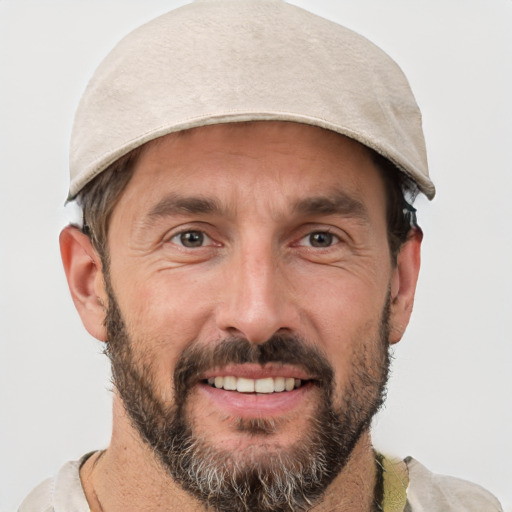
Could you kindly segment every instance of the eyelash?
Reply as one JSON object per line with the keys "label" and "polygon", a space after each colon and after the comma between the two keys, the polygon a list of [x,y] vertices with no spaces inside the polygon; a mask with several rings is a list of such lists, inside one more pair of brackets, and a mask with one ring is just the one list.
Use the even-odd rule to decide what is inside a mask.
{"label": "eyelash", "polygon": [[[168,241],[186,249],[202,248],[209,245],[213,242],[213,239],[202,230],[198,229],[186,229],[174,234],[173,236],[168,239]],[[182,236],[193,233],[198,234],[202,238],[201,245],[195,246],[186,246],[183,242]],[[211,243],[204,245],[205,240]]]}
{"label": "eyelash", "polygon": [[[197,249],[215,245],[214,241],[204,230],[198,229],[185,229],[171,236],[167,241],[185,249]],[[340,237],[328,229],[315,229],[317,230],[310,231],[299,239],[292,245],[307,247],[311,249],[328,249],[342,241]],[[185,245],[183,238],[183,236],[193,234],[199,235],[199,245],[192,245]],[[317,245],[313,242],[312,237],[320,235],[327,238],[328,246]]]}
{"label": "eyelash", "polygon": [[[297,245],[315,249],[328,249],[342,242],[341,238],[328,229],[317,229],[307,233],[307,234],[300,238]],[[312,238],[316,235],[321,235],[326,237],[329,244],[326,246],[313,245]],[[304,244],[300,243],[307,240],[310,243]]]}

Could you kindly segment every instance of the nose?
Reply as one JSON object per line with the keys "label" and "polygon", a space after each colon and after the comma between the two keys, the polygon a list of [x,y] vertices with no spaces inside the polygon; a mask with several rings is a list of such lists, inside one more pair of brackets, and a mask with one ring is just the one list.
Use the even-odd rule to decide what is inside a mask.
{"label": "nose", "polygon": [[265,247],[260,243],[245,248],[234,255],[227,265],[227,277],[223,291],[223,297],[217,311],[217,327],[225,334],[245,337],[249,341],[253,343],[262,343],[278,332],[293,331],[298,327],[299,313],[294,298],[294,285],[283,267],[284,263],[280,262],[270,243]]}

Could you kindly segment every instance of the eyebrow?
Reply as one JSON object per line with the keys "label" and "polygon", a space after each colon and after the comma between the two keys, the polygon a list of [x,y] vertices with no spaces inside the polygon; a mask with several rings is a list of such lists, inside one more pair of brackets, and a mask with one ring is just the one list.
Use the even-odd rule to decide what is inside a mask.
{"label": "eyebrow", "polygon": [[304,215],[339,215],[347,217],[351,217],[367,223],[369,222],[369,215],[366,206],[360,201],[342,192],[338,192],[330,196],[317,196],[304,199],[297,202],[294,207],[294,211]]}
{"label": "eyebrow", "polygon": [[[302,215],[339,215],[354,218],[366,223],[370,221],[367,209],[362,202],[342,192],[337,192],[332,195],[326,196],[317,196],[301,199],[294,204],[293,211]],[[214,199],[202,197],[184,196],[177,194],[171,194],[166,196],[153,206],[146,216],[144,222],[146,226],[159,218],[183,214],[220,214],[224,211],[219,202]]]}
{"label": "eyebrow", "polygon": [[175,194],[172,194],[165,197],[156,204],[149,212],[146,216],[147,222],[157,218],[182,214],[206,214],[219,213],[221,210],[219,203],[213,199],[197,197],[186,197]]}

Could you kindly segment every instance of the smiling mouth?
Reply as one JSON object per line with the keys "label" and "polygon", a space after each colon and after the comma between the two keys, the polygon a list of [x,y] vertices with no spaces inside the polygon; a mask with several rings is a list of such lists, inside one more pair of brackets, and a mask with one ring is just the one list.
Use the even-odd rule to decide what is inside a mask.
{"label": "smiling mouth", "polygon": [[258,393],[265,394],[289,392],[301,387],[308,381],[289,377],[270,377],[258,379],[253,379],[241,377],[229,376],[218,376],[209,378],[205,382],[211,387],[228,391],[235,391],[241,393]]}

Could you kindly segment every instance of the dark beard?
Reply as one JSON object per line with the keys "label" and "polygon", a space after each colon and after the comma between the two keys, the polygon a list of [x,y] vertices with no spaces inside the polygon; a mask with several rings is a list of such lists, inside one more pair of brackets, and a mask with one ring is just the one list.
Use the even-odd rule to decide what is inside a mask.
{"label": "dark beard", "polygon": [[[216,344],[191,344],[181,355],[174,370],[174,403],[164,403],[158,398],[152,365],[136,357],[114,294],[108,283],[109,303],[106,324],[108,336],[108,354],[111,360],[113,380],[133,425],[155,453],[172,479],[206,506],[220,512],[248,511],[253,512],[299,512],[309,510],[322,496],[329,485],[345,466],[361,434],[369,428],[372,418],[383,402],[389,366],[388,335],[389,300],[383,312],[379,338],[356,348],[352,370],[352,380],[340,397],[333,397],[335,389],[334,372],[324,355],[317,349],[291,335],[276,335],[263,344],[253,344],[244,339],[228,338]],[[320,393],[318,407],[303,438],[286,450],[275,450],[271,453],[264,449],[233,453],[211,446],[201,437],[195,435],[186,413],[187,395],[200,374],[205,370],[228,364],[256,363],[262,365],[271,362],[290,364],[306,369]],[[276,426],[272,421],[263,419],[247,420],[240,419],[237,428],[253,436],[272,436]],[[339,405],[334,406],[334,398],[338,398]]]}

